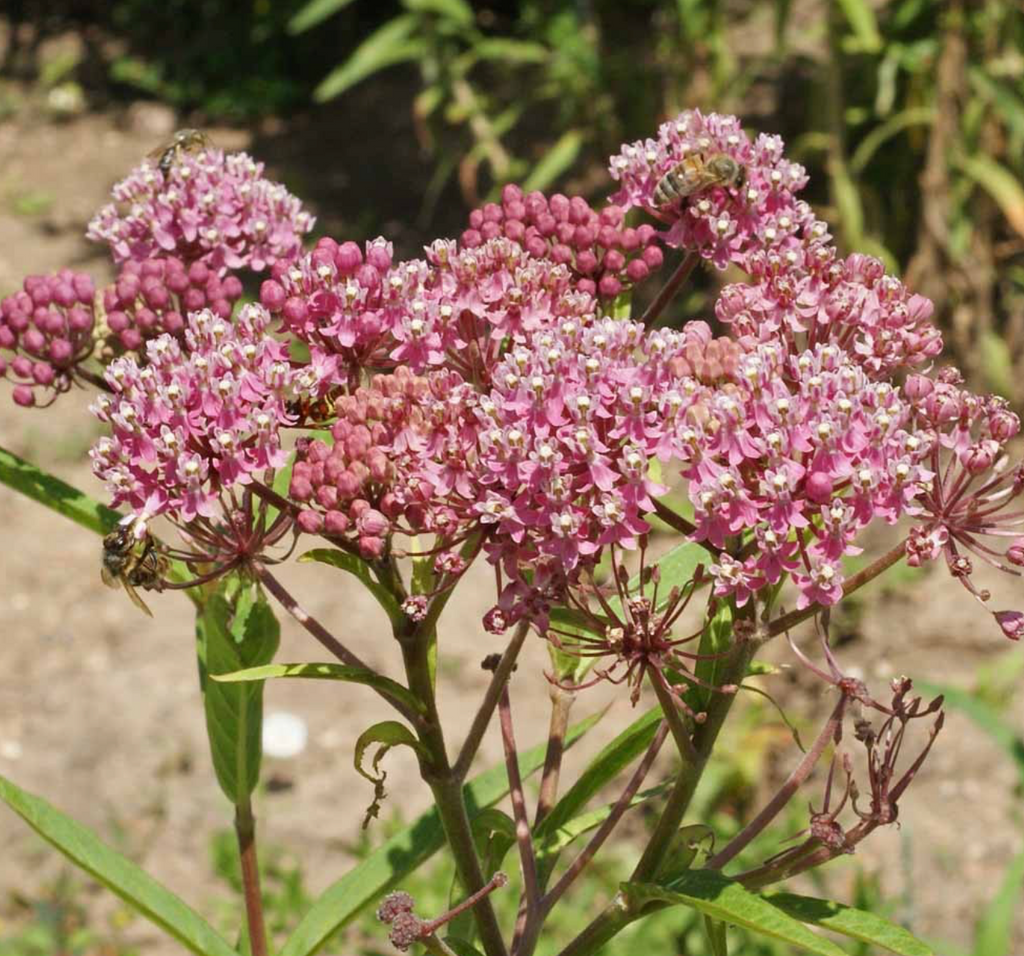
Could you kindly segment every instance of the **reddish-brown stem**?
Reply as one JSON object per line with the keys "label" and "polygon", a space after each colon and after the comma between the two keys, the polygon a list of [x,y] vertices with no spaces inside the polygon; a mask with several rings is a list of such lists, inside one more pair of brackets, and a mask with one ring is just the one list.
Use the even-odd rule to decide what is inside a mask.
{"label": "reddish-brown stem", "polygon": [[568,725],[570,712],[575,699],[575,694],[556,685],[552,685],[550,693],[551,699],[551,710],[548,742],[534,823],[535,828],[541,822],[556,802],[564,747],[565,736]]}
{"label": "reddish-brown stem", "polygon": [[704,866],[709,869],[721,869],[748,845],[781,811],[808,777],[830,741],[834,739],[844,713],[847,700],[845,693],[840,699],[822,730],[811,747],[774,796],[748,825],[719,852],[710,858]]}
{"label": "reddish-brown stem", "polygon": [[696,253],[688,253],[680,263],[643,315],[640,321],[645,325],[650,325],[661,313],[687,279],[697,263],[698,257]]}
{"label": "reddish-brown stem", "polygon": [[511,711],[510,697],[507,684],[504,684],[499,698],[498,711],[514,818],[516,838],[523,876],[524,904],[521,908],[515,931],[512,947],[512,955],[529,956],[536,942],[540,926],[540,889],[531,831],[518,761]]}
{"label": "reddish-brown stem", "polygon": [[618,799],[607,817],[585,847],[573,861],[555,885],[541,900],[541,912],[546,915],[590,862],[613,830],[631,803],[651,768],[669,732],[668,722],[663,720],[645,754],[623,792]]}
{"label": "reddish-brown stem", "polygon": [[[660,501],[656,499],[654,501],[654,511],[658,518],[673,529],[686,536],[691,536],[696,530],[694,525]],[[706,542],[701,542],[703,546],[711,548]],[[713,549],[714,553],[718,553],[718,549]]]}
{"label": "reddish-brown stem", "polygon": [[439,928],[475,905],[494,890],[507,885],[508,877],[504,872],[498,870],[484,886],[438,918],[424,923],[422,932],[426,935],[432,935]]}
{"label": "reddish-brown stem", "polygon": [[[846,580],[843,585],[843,597],[847,597],[894,565],[904,556],[906,548],[906,539],[898,545],[869,565]],[[806,608],[787,613],[778,618],[770,624],[767,630],[767,637],[774,637],[807,620],[820,610],[819,605],[813,604]]]}
{"label": "reddish-brown stem", "polygon": [[261,896],[255,836],[255,821],[248,798],[244,802],[236,806],[235,827],[238,844],[247,920],[251,956],[267,956],[268,951]]}
{"label": "reddish-brown stem", "polygon": [[523,621],[518,626],[512,639],[494,670],[494,674],[453,767],[453,775],[460,781],[465,779],[498,703],[499,698],[514,668],[518,656],[529,630],[529,622]]}
{"label": "reddish-brown stem", "polygon": [[[334,637],[323,625],[301,607],[295,599],[261,562],[252,563],[253,571],[267,590],[273,595],[289,614],[337,658],[347,665],[375,673],[377,672]],[[386,690],[372,688],[393,706],[415,726],[419,726],[420,721],[419,716],[402,701],[389,695]]]}

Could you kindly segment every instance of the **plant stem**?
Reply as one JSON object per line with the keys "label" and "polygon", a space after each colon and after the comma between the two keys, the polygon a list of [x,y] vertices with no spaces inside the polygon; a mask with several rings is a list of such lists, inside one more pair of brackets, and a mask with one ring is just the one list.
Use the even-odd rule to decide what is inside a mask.
{"label": "plant stem", "polygon": [[641,324],[650,325],[660,314],[689,276],[698,261],[698,255],[694,253],[688,253],[681,262],[640,319]]}
{"label": "plant stem", "polygon": [[534,822],[535,827],[544,819],[556,802],[565,738],[571,709],[576,695],[552,684],[551,693],[551,711],[548,742]]}
{"label": "plant stem", "polygon": [[251,956],[267,956],[268,952],[260,888],[258,864],[255,835],[255,821],[248,796],[243,803],[236,805],[235,827],[238,844],[247,919]]}
{"label": "plant stem", "polygon": [[552,907],[571,885],[596,854],[628,808],[651,768],[669,732],[669,725],[667,721],[662,721],[649,747],[625,789],[616,802],[608,816],[585,847],[569,866],[555,885],[543,898],[541,902],[542,911],[546,915]]}
{"label": "plant stem", "polygon": [[[737,694],[713,694],[706,710],[706,721],[695,728],[692,741],[696,759],[681,769],[654,831],[630,879],[631,883],[654,880],[672,846],[673,839],[688,808],[719,734]],[[590,956],[639,915],[630,908],[620,892],[592,922],[560,952],[558,956]],[[762,641],[752,638],[737,645],[730,663],[722,677],[722,684],[740,684],[751,659]]]}
{"label": "plant stem", "polygon": [[[426,714],[417,725],[419,738],[429,753],[429,760],[420,757],[420,773],[423,780],[430,786],[460,881],[467,894],[478,894],[487,884],[474,841],[463,795],[463,780],[458,777],[450,765],[437,707],[430,658],[434,635],[432,621],[428,627],[406,619],[406,629],[396,627],[395,636],[401,647],[409,689],[424,703]],[[473,908],[477,928],[486,956],[509,956],[490,897],[482,893]]]}
{"label": "plant stem", "polygon": [[[690,536],[697,530],[693,524],[659,500],[653,499],[655,515],[672,528],[683,535]],[[717,554],[719,549],[712,549],[708,542],[702,540],[701,545]]]}
{"label": "plant stem", "polygon": [[845,709],[847,697],[843,694],[813,745],[774,796],[748,825],[719,852],[710,858],[704,866],[708,869],[721,869],[749,844],[780,812],[808,777],[830,741],[834,739]]}
{"label": "plant stem", "polygon": [[[252,567],[255,573],[267,590],[275,597],[288,613],[327,649],[346,665],[377,673],[371,667],[334,637],[324,626],[301,607],[295,599],[280,582],[262,563],[253,562]],[[405,703],[392,697],[385,691],[372,688],[417,727],[419,718]]]}
{"label": "plant stem", "polygon": [[540,890],[533,841],[519,767],[511,711],[510,695],[507,684],[503,687],[499,700],[498,711],[515,823],[516,838],[523,876],[524,902],[517,923],[512,948],[513,956],[529,956],[536,944],[540,927]]}
{"label": "plant stem", "polygon": [[693,764],[698,757],[690,737],[690,732],[679,712],[679,708],[671,689],[662,674],[654,670],[651,674],[651,683],[654,688],[666,720],[671,731],[681,758],[689,764]]}
{"label": "plant stem", "polygon": [[[904,556],[906,547],[905,540],[877,559],[873,563],[846,580],[843,585],[843,597],[847,597],[895,564]],[[812,604],[807,608],[790,612],[778,618],[768,626],[767,637],[775,637],[811,617],[820,610],[819,606]]]}
{"label": "plant stem", "polygon": [[523,621],[518,626],[498,665],[494,671],[493,677],[472,723],[455,763],[453,772],[458,779],[464,780],[475,757],[498,702],[501,692],[513,670],[518,656],[529,630],[529,622]]}

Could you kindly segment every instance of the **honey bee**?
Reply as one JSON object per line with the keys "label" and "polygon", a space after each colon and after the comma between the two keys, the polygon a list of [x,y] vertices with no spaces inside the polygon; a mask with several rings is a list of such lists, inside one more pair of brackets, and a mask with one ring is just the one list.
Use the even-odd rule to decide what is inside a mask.
{"label": "honey bee", "polygon": [[653,198],[656,206],[664,206],[714,186],[741,188],[746,178],[745,168],[732,157],[722,153],[707,154],[696,152],[685,156],[661,178],[654,189]]}
{"label": "honey bee", "polygon": [[151,610],[135,589],[162,590],[163,577],[167,570],[167,561],[156,549],[153,539],[147,533],[143,541],[137,540],[131,524],[120,526],[104,537],[101,579],[109,587],[116,589],[122,585],[132,602],[146,614],[152,616]]}
{"label": "honey bee", "polygon": [[172,165],[181,153],[196,152],[210,147],[212,143],[208,135],[200,130],[188,128],[176,131],[169,142],[158,147],[148,153],[146,158],[156,161],[159,169],[165,176],[169,171]]}

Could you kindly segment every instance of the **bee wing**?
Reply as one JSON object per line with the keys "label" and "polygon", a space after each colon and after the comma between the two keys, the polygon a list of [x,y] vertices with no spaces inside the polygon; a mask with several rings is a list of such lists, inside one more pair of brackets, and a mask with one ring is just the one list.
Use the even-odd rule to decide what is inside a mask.
{"label": "bee wing", "polygon": [[171,148],[170,144],[162,144],[154,148],[146,153],[145,158],[156,161],[158,161],[169,148]]}
{"label": "bee wing", "polygon": [[120,577],[112,573],[106,566],[101,566],[101,581],[108,587],[115,589],[119,588],[121,585],[121,581]]}
{"label": "bee wing", "polygon": [[128,581],[124,581],[124,586],[127,593],[132,602],[149,617],[153,617],[152,612],[133,586]]}

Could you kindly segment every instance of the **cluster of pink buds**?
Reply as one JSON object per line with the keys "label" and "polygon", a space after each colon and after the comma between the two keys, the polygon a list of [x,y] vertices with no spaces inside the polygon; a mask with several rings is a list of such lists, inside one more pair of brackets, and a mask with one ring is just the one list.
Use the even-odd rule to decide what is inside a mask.
{"label": "cluster of pink buds", "polygon": [[[695,251],[722,269],[731,262],[750,272],[750,257],[756,252],[769,250],[796,236],[808,241],[824,237],[809,206],[793,198],[808,183],[805,168],[784,159],[781,137],[760,134],[752,144],[735,117],[688,110],[660,127],[656,138],[627,145],[610,162],[611,177],[620,183],[620,191],[610,198],[624,209],[639,207],[670,226],[663,238],[667,245]],[[669,173],[688,184],[668,202],[659,187]],[[734,174],[728,178],[714,172],[724,167]]]}
{"label": "cluster of pink buds", "polygon": [[189,314],[184,343],[167,333],[147,343],[144,364],[127,355],[113,361],[105,372],[111,394],[102,394],[93,405],[93,414],[111,426],[112,434],[99,440],[90,453],[95,474],[106,483],[115,504],[127,503],[139,516],[148,517],[166,513],[185,522],[216,516],[222,495],[262,474],[284,466],[289,458],[280,443],[280,427],[289,424],[288,406],[301,382],[301,373],[291,367],[286,347],[268,334],[271,317],[259,306],[247,305],[233,323],[206,310]]}
{"label": "cluster of pink buds", "polygon": [[187,266],[179,259],[167,257],[140,260],[128,260],[122,265],[116,283],[102,292],[106,326],[110,334],[108,341],[117,350],[138,351],[145,342],[166,333],[181,338],[184,333],[188,313],[208,309],[223,319],[230,319],[235,302],[242,296],[243,287],[237,276],[221,276],[201,261],[196,261]]}
{"label": "cluster of pink buds", "polygon": [[282,260],[290,260],[301,252],[302,236],[312,230],[315,220],[284,186],[263,177],[263,165],[243,152],[229,154],[212,147],[195,152],[179,151],[166,171],[148,159],[112,188],[114,202],[103,207],[88,225],[87,237],[108,245],[116,263],[169,254],[189,264],[200,259],[216,272],[246,268],[259,272]]}
{"label": "cluster of pink buds", "polygon": [[397,529],[412,535],[428,527],[441,533],[443,522],[435,505],[435,494],[443,495],[448,491],[440,477],[441,467],[432,461],[431,453],[450,424],[445,418],[461,413],[458,404],[447,400],[462,383],[452,373],[440,372],[427,377],[416,376],[402,366],[392,376],[376,375],[370,386],[337,400],[338,419],[330,431],[334,442],[300,440],[289,491],[291,498],[303,507],[296,520],[302,531],[352,539],[363,558],[376,559],[383,555],[388,537]]}
{"label": "cluster of pink buds", "polygon": [[50,404],[58,394],[68,390],[76,376],[82,374],[79,365],[92,354],[95,292],[91,276],[62,269],[58,274],[26,277],[22,290],[0,301],[0,375],[14,381],[13,398],[18,405],[26,407],[38,405],[43,395],[43,406]]}
{"label": "cluster of pink buds", "polygon": [[610,204],[597,213],[583,198],[554,194],[549,198],[538,190],[525,195],[517,185],[510,184],[503,187],[501,203],[489,203],[469,215],[469,227],[462,234],[460,242],[464,249],[473,249],[494,238],[504,237],[519,245],[535,258],[545,258],[568,267],[572,273],[574,288],[609,301],[661,268],[664,256],[658,244],[658,231],[647,223],[636,228],[624,226],[624,209]]}

